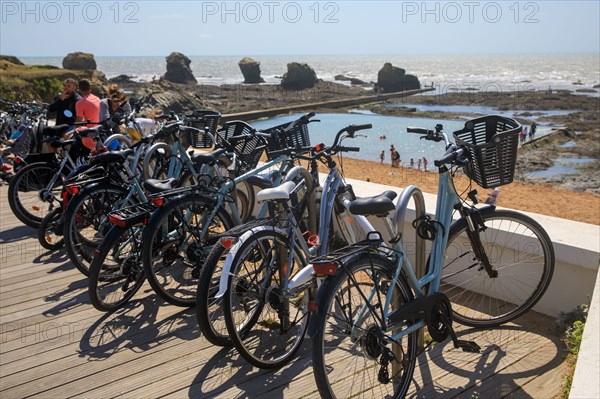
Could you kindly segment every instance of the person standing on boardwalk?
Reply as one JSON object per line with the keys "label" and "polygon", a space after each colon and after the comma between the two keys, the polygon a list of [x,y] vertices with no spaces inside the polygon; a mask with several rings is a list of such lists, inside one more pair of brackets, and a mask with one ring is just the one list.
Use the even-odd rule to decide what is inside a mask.
{"label": "person standing on boardwalk", "polygon": [[385,152],[386,151],[382,150],[380,156],[380,161],[382,162],[380,162],[382,165],[385,158]]}
{"label": "person standing on boardwalk", "polygon": [[[73,78],[68,78],[62,83],[63,91],[57,95],[52,103],[48,107],[48,112],[56,112],[56,120],[55,124],[58,125],[66,124],[72,127],[75,121],[76,109],[76,102],[82,98],[77,92],[77,83]],[[66,116],[64,113],[65,110],[69,110],[72,116]]]}
{"label": "person standing on boardwalk", "polygon": [[[75,105],[77,118],[76,118],[77,122],[90,121],[95,122],[99,122],[100,100],[96,95],[92,94],[92,87],[88,79],[83,79],[79,81],[79,90],[82,97]],[[87,124],[86,127],[93,127],[97,124]]]}

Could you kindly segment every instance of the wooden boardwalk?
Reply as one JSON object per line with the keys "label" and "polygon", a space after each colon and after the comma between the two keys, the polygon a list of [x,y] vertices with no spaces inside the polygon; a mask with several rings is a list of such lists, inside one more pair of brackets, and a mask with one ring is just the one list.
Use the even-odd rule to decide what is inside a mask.
{"label": "wooden boardwalk", "polygon": [[[110,315],[96,311],[89,303],[86,280],[70,263],[64,252],[48,253],[37,243],[34,230],[24,226],[13,216],[6,201],[7,187],[2,185],[0,192],[0,393],[1,399],[35,397],[46,398],[80,397],[85,398],[144,398],[159,397],[182,398],[318,398],[310,363],[309,340],[305,341],[300,354],[293,364],[275,372],[261,370],[251,367],[232,350],[211,346],[198,332],[194,311],[168,305],[155,296],[147,284],[124,309]],[[559,396],[565,356],[560,340],[552,333],[552,319],[533,313],[517,324],[491,331],[479,332],[465,330],[459,333],[466,339],[475,339],[483,349],[482,354],[469,354],[455,350],[446,342],[421,355],[415,376],[411,398],[551,398]]]}

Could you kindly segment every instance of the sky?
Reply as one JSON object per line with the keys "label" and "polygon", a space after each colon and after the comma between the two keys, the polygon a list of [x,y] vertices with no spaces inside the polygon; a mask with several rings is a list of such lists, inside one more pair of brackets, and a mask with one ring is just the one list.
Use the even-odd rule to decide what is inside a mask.
{"label": "sky", "polygon": [[290,55],[487,54],[600,53],[600,1],[385,1],[114,1],[61,0],[55,1],[0,1],[0,54],[21,56],[63,56],[72,51],[90,52],[97,56],[164,56],[176,50],[188,55]]}

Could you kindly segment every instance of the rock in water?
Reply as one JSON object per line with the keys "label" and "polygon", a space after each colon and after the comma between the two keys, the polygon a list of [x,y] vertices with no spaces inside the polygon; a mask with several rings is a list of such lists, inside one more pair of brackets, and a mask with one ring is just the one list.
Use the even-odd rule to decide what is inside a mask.
{"label": "rock in water", "polygon": [[165,80],[176,83],[191,84],[196,84],[197,82],[191,70],[190,66],[191,60],[183,54],[178,52],[173,52],[168,56],[166,57],[167,65],[167,71],[163,76]]}
{"label": "rock in water", "polygon": [[280,85],[285,89],[300,90],[314,87],[317,82],[317,77],[315,72],[309,65],[295,62],[287,64],[288,72],[284,74]]}
{"label": "rock in water", "polygon": [[378,74],[378,85],[383,88],[385,92],[396,92],[405,90],[420,89],[420,83],[417,77],[413,75],[407,75],[404,69],[392,66],[392,63],[385,63],[383,67]]}
{"label": "rock in water", "polygon": [[76,70],[96,70],[97,66],[93,54],[80,52],[76,52],[74,53],[70,53],[64,58],[62,62],[63,68],[67,69]]}
{"label": "rock in water", "polygon": [[248,84],[255,83],[264,83],[264,81],[259,74],[261,74],[260,67],[260,62],[257,61],[249,57],[246,57],[240,60],[238,64],[242,73],[244,77],[244,83]]}

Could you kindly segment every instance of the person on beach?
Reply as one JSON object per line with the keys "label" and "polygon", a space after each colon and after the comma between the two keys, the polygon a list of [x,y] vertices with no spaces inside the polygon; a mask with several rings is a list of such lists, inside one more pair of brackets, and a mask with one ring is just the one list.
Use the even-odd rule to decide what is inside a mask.
{"label": "person on beach", "polygon": [[394,167],[394,154],[396,150],[395,149],[394,145],[391,145],[390,148],[390,156],[391,166]]}
{"label": "person on beach", "polygon": [[492,205],[496,205],[499,194],[499,189],[497,188],[495,188],[492,193],[490,193],[484,203],[487,204]]}
{"label": "person on beach", "polygon": [[523,141],[524,143],[527,139],[528,135],[528,129],[525,125],[525,127],[523,127],[522,131]]}
{"label": "person on beach", "polygon": [[[88,79],[83,79],[79,81],[79,91],[81,95],[81,99],[75,104],[76,112],[76,121],[79,122],[87,121],[98,122],[100,103],[100,99],[92,93],[92,87]],[[92,123],[87,125],[83,128],[87,128],[97,126],[97,124]]]}
{"label": "person on beach", "polygon": [[99,120],[104,121],[108,121],[108,124],[111,128],[113,134],[121,132],[120,131],[119,123],[112,120],[113,116],[118,113],[121,117],[126,117],[130,115],[132,111],[130,104],[127,101],[126,96],[123,90],[119,89],[117,84],[111,84],[106,88],[107,94],[107,98],[105,98],[100,101]]}
{"label": "person on beach", "polygon": [[[77,92],[77,83],[73,78],[68,78],[62,83],[63,91],[57,95],[52,103],[48,107],[48,112],[56,112],[56,120],[55,124],[58,125],[66,124],[72,127],[75,121],[75,117],[76,111],[75,106],[77,101],[81,99],[81,96]],[[69,117],[63,114],[65,110],[70,111],[73,116]]]}
{"label": "person on beach", "polygon": [[423,161],[424,171],[427,171],[428,165],[428,161],[425,156],[424,158],[423,156]]}
{"label": "person on beach", "polygon": [[420,157],[417,162],[417,168],[420,172],[421,168],[421,163],[422,161]]}
{"label": "person on beach", "polygon": [[410,160],[410,169],[414,169],[414,160],[412,157]]}
{"label": "person on beach", "polygon": [[531,141],[535,136],[535,135],[537,128],[537,123],[534,121],[531,125],[529,132],[529,137]]}
{"label": "person on beach", "polygon": [[386,151],[382,150],[380,156],[380,163],[383,164],[385,157],[385,152]]}

